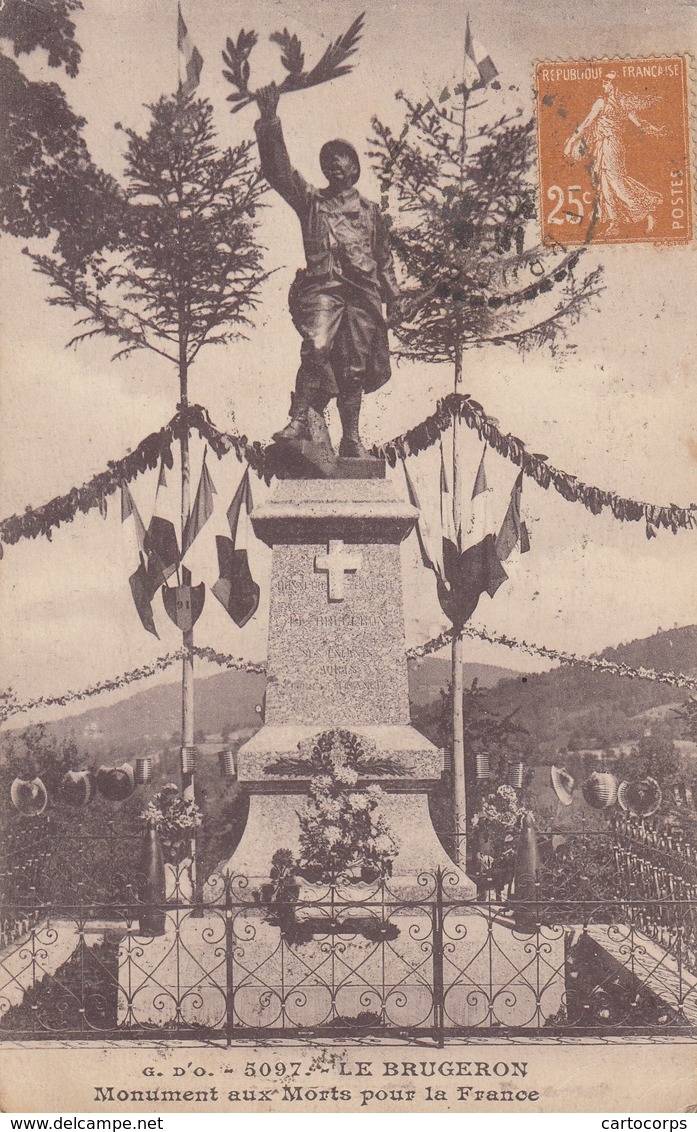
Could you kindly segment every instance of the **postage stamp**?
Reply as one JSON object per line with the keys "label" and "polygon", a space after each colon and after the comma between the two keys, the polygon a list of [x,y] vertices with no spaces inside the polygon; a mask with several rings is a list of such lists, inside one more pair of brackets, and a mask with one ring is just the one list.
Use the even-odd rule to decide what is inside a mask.
{"label": "postage stamp", "polygon": [[622,243],[688,243],[693,232],[687,59],[682,56],[659,58],[588,60],[537,63],[535,77],[537,112],[541,227],[544,242],[568,245]]}

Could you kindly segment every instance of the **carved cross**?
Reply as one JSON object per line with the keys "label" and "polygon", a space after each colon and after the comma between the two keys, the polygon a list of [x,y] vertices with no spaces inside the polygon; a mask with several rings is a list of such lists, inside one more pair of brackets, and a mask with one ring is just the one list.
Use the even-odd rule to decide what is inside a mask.
{"label": "carved cross", "polygon": [[362,566],[362,555],[345,553],[343,540],[329,540],[327,555],[315,555],[315,572],[326,572],[328,576],[328,600],[336,602],[343,601],[345,597],[345,590],[344,585],[346,572],[355,572]]}

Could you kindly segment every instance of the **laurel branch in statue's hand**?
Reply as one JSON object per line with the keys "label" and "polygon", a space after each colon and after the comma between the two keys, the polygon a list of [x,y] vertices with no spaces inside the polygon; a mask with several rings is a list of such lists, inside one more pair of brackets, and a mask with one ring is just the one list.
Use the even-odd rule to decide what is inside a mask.
{"label": "laurel branch in statue's hand", "polygon": [[[226,99],[233,104],[231,112],[236,113],[255,100],[259,104],[262,118],[275,115],[279,94],[314,86],[334,79],[350,72],[353,66],[347,61],[355,54],[360,38],[365,12],[354,21],[346,32],[328,46],[317,64],[309,71],[304,70],[305,60],[300,39],[286,29],[272,34],[269,39],[281,47],[281,62],[287,73],[279,86],[274,83],[253,92],[249,88],[250,67],[249,56],[258,39],[256,31],[240,31],[236,41],[228,38],[223,56],[225,67],[223,75],[235,89]],[[275,103],[271,109],[272,96],[270,92],[273,88]]]}

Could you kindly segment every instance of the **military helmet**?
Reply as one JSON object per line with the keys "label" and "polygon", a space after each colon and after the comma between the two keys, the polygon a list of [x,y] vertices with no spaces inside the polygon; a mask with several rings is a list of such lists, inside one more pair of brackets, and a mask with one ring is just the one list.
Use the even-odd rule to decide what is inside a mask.
{"label": "military helmet", "polygon": [[352,185],[356,183],[360,176],[360,160],[357,151],[353,145],[345,139],[337,138],[326,142],[322,145],[319,156],[319,160],[322,171],[326,177],[327,173],[325,167],[333,152],[340,151],[351,157],[356,167],[356,174],[352,181]]}

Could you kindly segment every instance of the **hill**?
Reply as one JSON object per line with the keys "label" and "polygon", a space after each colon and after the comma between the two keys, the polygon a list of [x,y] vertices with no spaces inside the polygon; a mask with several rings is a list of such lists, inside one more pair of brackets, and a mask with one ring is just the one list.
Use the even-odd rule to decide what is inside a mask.
{"label": "hill", "polygon": [[[451,661],[449,657],[428,657],[416,662],[411,662],[409,666],[409,691],[412,704],[422,704],[436,698],[440,690],[448,686],[451,679]],[[464,682],[469,688],[475,680],[481,688],[494,688],[504,679],[520,679],[520,674],[512,670],[490,665],[466,663],[464,667]]]}
{"label": "hill", "polygon": [[[562,668],[545,673],[522,675],[511,670],[488,665],[472,664],[465,665],[466,687],[476,679],[490,711],[514,713],[529,732],[528,750],[542,760],[564,748],[601,748],[641,736],[648,727],[660,726],[679,734],[679,720],[672,709],[687,698],[687,693],[668,685],[638,679],[634,680],[575,667]],[[51,724],[49,730],[60,737],[71,735],[94,757],[102,756],[109,761],[147,751],[157,751],[177,744],[180,707],[178,682],[145,689],[118,703],[93,709]],[[217,735],[226,738],[259,727],[265,684],[265,677],[243,672],[225,672],[195,681],[195,714],[198,738]],[[697,672],[697,626],[684,626],[607,649],[601,656],[617,662],[692,675]],[[415,710],[438,700],[440,691],[450,683],[450,659],[445,656],[425,658],[409,666],[410,697]]]}
{"label": "hill", "polygon": [[[91,751],[127,755],[136,743],[140,750],[159,749],[178,740],[180,709],[180,691],[178,681],[142,690],[115,704],[95,708],[50,724],[49,731],[61,737],[72,736]],[[231,735],[239,731],[259,728],[266,679],[260,675],[231,671],[195,680],[195,718],[198,735]],[[410,695],[416,703],[431,701],[450,680],[450,662],[447,658],[429,657],[409,666]],[[466,666],[465,678],[470,683],[476,679],[482,687],[494,687],[502,678],[514,675],[513,671],[488,665],[471,664]]]}
{"label": "hill", "polygon": [[[115,704],[95,708],[48,725],[49,732],[61,737],[73,736],[79,744],[92,754],[119,757],[158,750],[170,744],[175,745],[179,739],[181,704],[179,682],[172,682],[143,690]],[[233,670],[195,681],[195,719],[197,723],[197,734],[231,734],[238,731],[258,728],[265,687],[265,677]]]}
{"label": "hill", "polygon": [[[647,730],[659,726],[678,736],[681,721],[673,710],[689,696],[686,691],[669,685],[642,679],[631,679],[577,667],[567,667],[540,674],[530,674],[525,679],[505,680],[487,695],[487,705],[499,712],[517,711],[517,719],[529,730],[532,748],[541,756],[552,755],[562,749],[603,748],[641,737]],[[691,677],[697,673],[697,626],[684,626],[604,650],[600,657],[615,662],[667,672],[680,672]]]}

